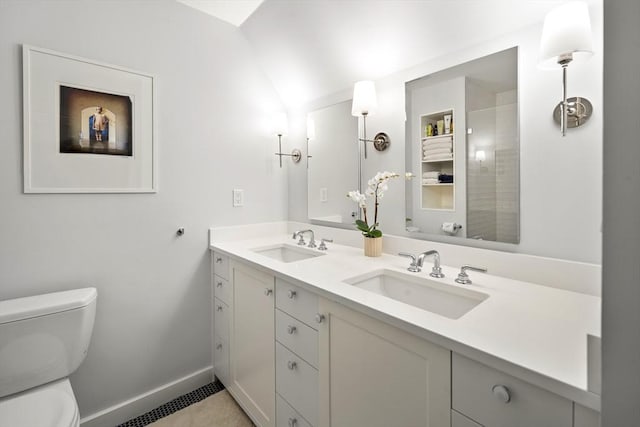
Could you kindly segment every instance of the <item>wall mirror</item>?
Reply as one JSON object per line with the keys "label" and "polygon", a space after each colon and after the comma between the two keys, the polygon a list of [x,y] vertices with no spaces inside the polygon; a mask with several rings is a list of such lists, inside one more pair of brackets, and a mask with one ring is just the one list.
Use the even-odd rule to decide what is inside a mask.
{"label": "wall mirror", "polygon": [[346,197],[347,192],[358,187],[358,146],[357,142],[358,128],[358,119],[351,115],[351,99],[313,111],[308,114],[308,126],[314,129],[313,135],[309,134],[308,151],[309,158],[308,179],[308,217],[315,222],[328,222],[332,224],[353,224],[357,211],[357,207],[351,200]]}
{"label": "wall mirror", "polygon": [[406,169],[415,175],[414,179],[407,182],[405,195],[406,227],[411,237],[428,238],[435,235],[450,236],[518,244],[520,210],[519,177],[518,67],[518,48],[514,47],[419,78],[405,84],[405,97],[407,117],[405,131]]}

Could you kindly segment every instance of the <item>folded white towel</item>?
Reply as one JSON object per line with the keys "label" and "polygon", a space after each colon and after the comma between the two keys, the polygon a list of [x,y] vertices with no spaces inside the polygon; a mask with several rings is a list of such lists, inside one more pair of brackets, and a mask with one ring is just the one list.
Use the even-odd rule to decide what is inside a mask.
{"label": "folded white towel", "polygon": [[424,161],[430,161],[445,160],[449,160],[453,159],[453,157],[452,153],[444,153],[442,154],[437,154],[425,156],[423,158]]}
{"label": "folded white towel", "polygon": [[447,154],[452,152],[451,148],[436,148],[434,149],[427,149],[423,150],[423,154],[424,156],[440,154]]}
{"label": "folded white towel", "polygon": [[427,185],[435,184],[439,184],[439,180],[436,178],[427,178],[429,179],[424,179],[422,180],[422,184]]}
{"label": "folded white towel", "polygon": [[437,179],[439,176],[441,172],[437,171],[431,171],[429,172],[424,172],[423,174],[423,178],[433,178]]}
{"label": "folded white towel", "polygon": [[451,146],[452,144],[452,140],[443,140],[445,141],[439,140],[441,141],[423,141],[422,144],[423,147],[434,147]]}

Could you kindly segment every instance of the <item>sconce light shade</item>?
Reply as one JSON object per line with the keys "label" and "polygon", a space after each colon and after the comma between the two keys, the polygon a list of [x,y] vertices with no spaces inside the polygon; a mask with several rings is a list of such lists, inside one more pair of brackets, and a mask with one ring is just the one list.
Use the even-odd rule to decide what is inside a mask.
{"label": "sconce light shade", "polygon": [[275,113],[272,119],[272,127],[274,135],[284,135],[288,134],[288,122],[286,113],[282,112],[277,112],[279,113]]}
{"label": "sconce light shade", "polygon": [[375,112],[377,105],[377,100],[374,82],[372,81],[357,81],[354,87],[352,106],[352,115],[355,116],[370,115]]}
{"label": "sconce light shade", "polygon": [[486,160],[486,155],[485,151],[481,150],[477,150],[475,153],[475,160],[481,162]]}
{"label": "sconce light shade", "polygon": [[307,127],[307,140],[311,140],[316,138],[315,125],[315,124],[314,120],[310,117],[309,118],[308,116],[306,125]]}
{"label": "sconce light shade", "polygon": [[589,58],[593,53],[593,39],[588,8],[586,2],[574,1],[562,5],[554,9],[547,14],[544,21],[540,47],[540,68],[555,68],[565,60],[583,60]]}

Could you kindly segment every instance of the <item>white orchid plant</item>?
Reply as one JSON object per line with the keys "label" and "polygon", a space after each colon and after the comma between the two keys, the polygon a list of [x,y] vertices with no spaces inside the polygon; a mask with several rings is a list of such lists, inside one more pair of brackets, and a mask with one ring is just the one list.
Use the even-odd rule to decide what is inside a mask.
{"label": "white orchid plant", "polygon": [[[368,182],[368,187],[365,191],[365,194],[361,194],[359,190],[349,191],[347,196],[359,205],[363,213],[363,219],[357,219],[355,222],[357,229],[361,231],[364,236],[372,238],[381,237],[383,233],[377,228],[379,227],[378,218],[379,202],[383,197],[384,193],[388,188],[388,180],[399,177],[397,173],[385,171],[386,172],[379,172],[372,178]],[[367,197],[373,197],[374,201],[374,215],[373,222],[370,226],[367,215]],[[413,175],[409,173],[405,175],[407,179],[411,178]]]}

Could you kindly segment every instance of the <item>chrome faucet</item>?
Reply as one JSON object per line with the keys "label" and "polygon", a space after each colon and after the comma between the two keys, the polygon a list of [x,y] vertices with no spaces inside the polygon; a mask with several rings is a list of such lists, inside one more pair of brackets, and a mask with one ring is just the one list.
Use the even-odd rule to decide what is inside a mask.
{"label": "chrome faucet", "polygon": [[315,242],[314,236],[314,232],[310,229],[306,229],[308,230],[303,230],[294,232],[292,236],[292,239],[300,238],[299,239],[297,244],[301,246],[305,245],[306,243],[304,239],[304,233],[309,233],[311,234],[310,241],[308,245],[308,247],[312,248],[316,248],[317,246]]}
{"label": "chrome faucet", "polygon": [[485,268],[474,267],[469,265],[463,265],[460,272],[455,280],[455,282],[462,284],[473,284],[466,271],[469,270],[480,272],[487,272],[487,269]]}
{"label": "chrome faucet", "polygon": [[432,277],[440,278],[444,278],[440,265],[440,257],[438,251],[434,250],[430,250],[420,254],[417,259],[417,265],[420,269],[423,266],[424,258],[433,254],[434,258],[434,262],[431,273],[428,274]]}

